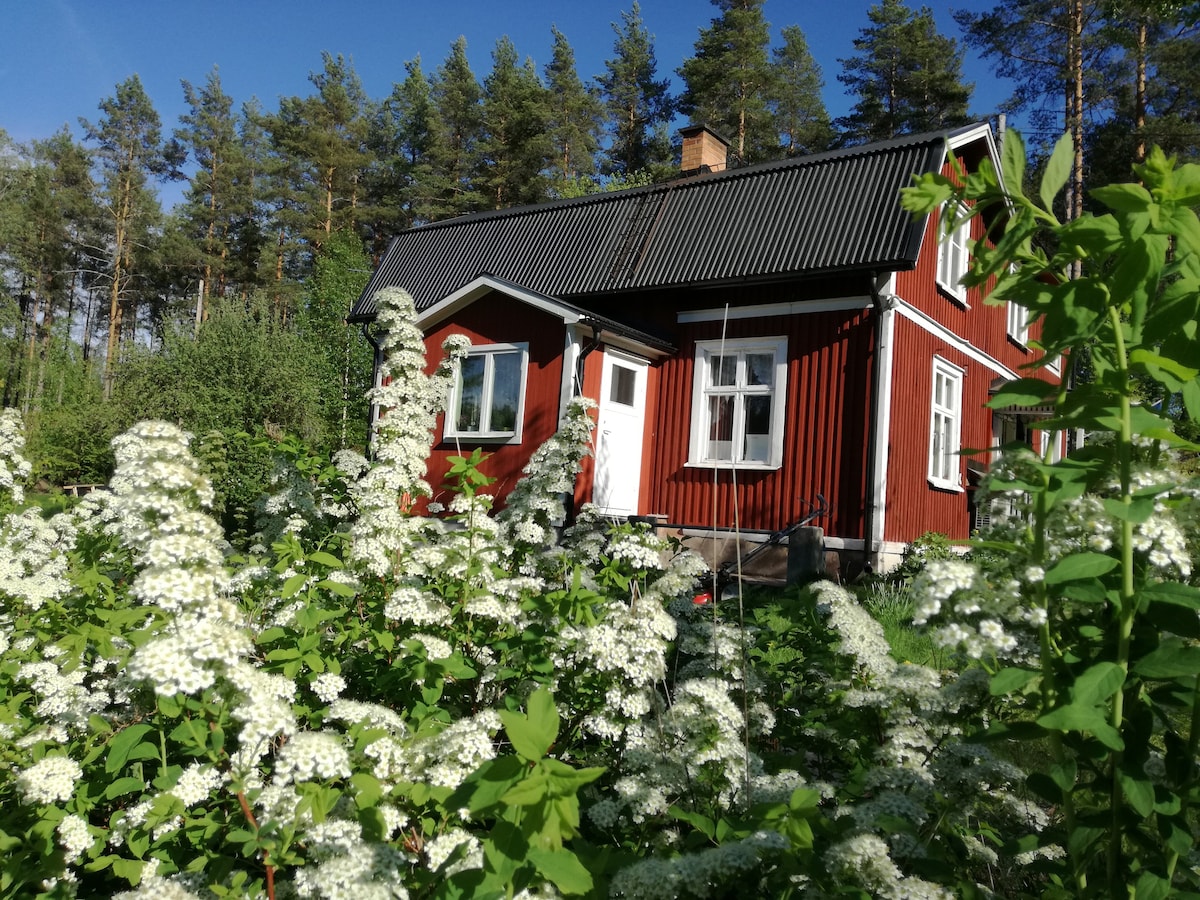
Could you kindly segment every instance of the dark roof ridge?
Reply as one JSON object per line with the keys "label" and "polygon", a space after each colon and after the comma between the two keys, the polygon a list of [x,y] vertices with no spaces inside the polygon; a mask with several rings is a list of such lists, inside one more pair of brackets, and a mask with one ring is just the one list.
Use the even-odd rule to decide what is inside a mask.
{"label": "dark roof ridge", "polygon": [[490,210],[480,210],[412,227],[404,231],[425,230],[460,225],[467,221],[483,221],[558,209],[574,205],[601,204],[636,195],[669,191],[684,186],[697,185],[712,181],[726,181],[789,168],[801,168],[843,158],[887,152],[898,148],[945,141],[979,127],[980,122],[968,125],[910,135],[902,135],[882,141],[847,146],[817,153],[751,164],[725,170],[677,177],[665,182],[568,198],[557,198],[537,203]]}

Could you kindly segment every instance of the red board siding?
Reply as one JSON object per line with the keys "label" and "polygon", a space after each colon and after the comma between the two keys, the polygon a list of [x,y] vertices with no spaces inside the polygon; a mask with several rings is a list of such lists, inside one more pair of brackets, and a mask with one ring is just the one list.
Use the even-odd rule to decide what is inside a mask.
{"label": "red board siding", "polygon": [[[518,445],[479,443],[490,456],[480,468],[484,473],[498,480],[486,490],[501,498],[510,491],[520,477],[522,469],[536,448],[556,431],[561,386],[564,327],[561,320],[505,296],[493,293],[478,300],[455,315],[453,322],[441,323],[426,335],[428,371],[432,372],[442,357],[441,344],[450,334],[464,334],[476,345],[499,343],[529,343],[529,366],[526,379],[522,440]],[[427,479],[434,490],[434,498],[444,502],[446,493],[441,487],[448,467],[447,457],[470,453],[477,445],[464,441],[441,441],[445,416],[439,416]]]}
{"label": "red board siding", "polygon": [[[802,500],[814,501],[823,492],[832,507],[829,517],[818,523],[832,536],[862,538],[873,329],[867,309],[729,321],[726,334],[729,339],[784,335],[788,340],[788,370],[783,465],[778,471],[736,471],[737,513],[741,529],[778,530],[796,521],[808,511]],[[647,427],[647,448],[654,447],[642,502],[645,512],[664,514],[672,524],[699,527],[731,527],[734,522],[734,473],[727,469],[713,469],[687,467],[696,341],[720,339],[722,327],[720,321],[680,326],[677,356],[663,362],[659,368],[656,410]]]}

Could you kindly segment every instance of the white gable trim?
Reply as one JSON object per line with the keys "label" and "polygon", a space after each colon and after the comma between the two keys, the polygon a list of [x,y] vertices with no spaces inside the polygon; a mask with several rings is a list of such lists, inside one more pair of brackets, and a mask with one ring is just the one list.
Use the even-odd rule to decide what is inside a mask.
{"label": "white gable trim", "polygon": [[424,331],[440,323],[488,293],[494,291],[505,295],[531,306],[559,319],[566,324],[575,324],[583,318],[579,312],[564,306],[552,298],[517,286],[486,275],[481,275],[418,314],[416,324]]}
{"label": "white gable trim", "polygon": [[681,311],[677,315],[677,323],[682,324],[716,321],[758,318],[859,309],[872,307],[871,297],[863,296],[766,304]]}
{"label": "white gable trim", "polygon": [[916,308],[899,297],[895,297],[896,304],[895,309],[899,314],[925,331],[944,341],[948,345],[973,361],[983,365],[995,374],[1003,377],[1008,380],[1016,380],[1021,376],[988,354],[977,348],[925,313]]}

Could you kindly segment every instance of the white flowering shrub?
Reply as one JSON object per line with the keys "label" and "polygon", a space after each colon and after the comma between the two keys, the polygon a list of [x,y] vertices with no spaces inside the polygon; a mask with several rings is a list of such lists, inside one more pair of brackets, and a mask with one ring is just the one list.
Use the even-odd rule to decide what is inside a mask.
{"label": "white flowering shrub", "polygon": [[[1005,456],[985,486],[1019,514],[997,520],[971,558],[922,559],[909,585],[916,620],[946,649],[947,671],[896,661],[879,624],[840,586],[719,598],[703,591],[704,562],[641,524],[613,522],[568,502],[593,429],[592,405],[575,401],[496,515],[482,450],[451,459],[445,504],[422,505],[432,428],[465,340],[453,338],[430,376],[407,294],[380,296],[387,359],[374,461],[343,453],[332,463],[284,439],[285,465],[258,506],[259,531],[230,542],[210,513],[214,492],[183,431],[165,423],[141,423],[114,443],[118,467],[109,487],[52,519],[14,508],[0,525],[0,898],[53,897],[800,897],[1166,896],[1199,890],[1195,846],[1200,708],[1200,593],[1191,580],[1198,510],[1195,492],[1170,472],[1167,454],[1185,447],[1156,412],[1133,404],[1126,387],[1133,371],[1200,407],[1200,370],[1190,349],[1197,317],[1200,169],[1173,176],[1160,160],[1143,173],[1148,186],[1110,195],[1119,210],[1159,203],[1145,220],[1096,220],[1079,235],[1018,194],[1005,208],[1021,231],[1008,247],[1026,264],[1000,288],[1046,321],[1042,342],[1054,353],[1090,341],[1101,378],[1070,397],[1029,378],[1001,391],[997,404],[1057,404],[1058,423],[1113,432],[1055,463],[1029,454]],[[1132,306],[1159,295],[1154,252],[1170,250],[1166,313],[1082,303],[1056,286],[1042,247],[1026,240],[1040,224],[1094,255],[1121,253],[1143,238],[1154,244],[1115,260]],[[957,191],[997,190],[986,176],[970,182],[927,181],[908,202],[931,207]],[[4,498],[15,505],[20,436],[0,429]],[[974,278],[999,269],[1003,258],[982,247]],[[1097,274],[1092,298],[1115,296]]]}

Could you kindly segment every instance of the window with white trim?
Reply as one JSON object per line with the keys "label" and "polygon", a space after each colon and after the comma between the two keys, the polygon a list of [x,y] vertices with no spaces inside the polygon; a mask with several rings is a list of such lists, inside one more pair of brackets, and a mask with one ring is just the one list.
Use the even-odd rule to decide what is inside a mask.
{"label": "window with white trim", "polygon": [[[943,205],[940,212],[939,234],[942,235],[938,245],[937,274],[936,279],[939,287],[961,303],[966,304],[967,291],[960,281],[968,273],[970,258],[970,239],[971,219],[963,217],[969,213],[962,205]],[[950,232],[945,232],[947,216],[958,223]]]}
{"label": "window with white trim", "polygon": [[689,464],[704,466],[733,466],[751,468],[778,468],[782,465],[784,412],[787,374],[787,337],[762,338],[698,342],[696,347],[692,423]]}
{"label": "window with white trim", "polygon": [[528,365],[528,344],[487,344],[471,348],[466,357],[460,360],[446,416],[444,437],[498,442],[519,443],[521,435],[526,376]]}
{"label": "window with white trim", "polygon": [[961,425],[962,387],[964,370],[935,355],[932,370],[931,422],[928,467],[928,476],[930,483],[937,487],[956,489],[961,488],[959,458]]}
{"label": "window with white trim", "polygon": [[1028,339],[1027,311],[1023,307],[1009,300],[1006,304],[1007,322],[1007,331],[1008,337],[1021,346],[1026,346]]}

